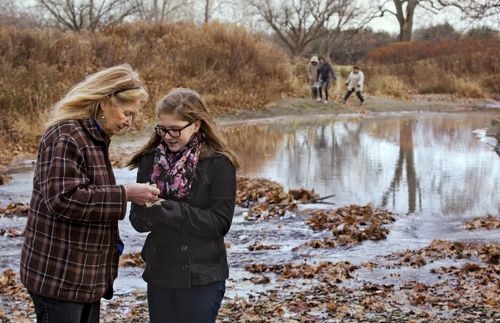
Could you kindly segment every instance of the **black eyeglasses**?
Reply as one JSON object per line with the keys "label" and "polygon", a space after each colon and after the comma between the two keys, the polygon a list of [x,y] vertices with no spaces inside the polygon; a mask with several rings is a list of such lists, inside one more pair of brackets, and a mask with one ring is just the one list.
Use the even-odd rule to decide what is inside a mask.
{"label": "black eyeglasses", "polygon": [[172,138],[176,138],[180,137],[181,133],[181,131],[192,125],[192,122],[190,122],[190,123],[181,128],[175,129],[168,129],[162,126],[158,125],[157,124],[154,128],[156,132],[159,136],[163,137],[168,133]]}

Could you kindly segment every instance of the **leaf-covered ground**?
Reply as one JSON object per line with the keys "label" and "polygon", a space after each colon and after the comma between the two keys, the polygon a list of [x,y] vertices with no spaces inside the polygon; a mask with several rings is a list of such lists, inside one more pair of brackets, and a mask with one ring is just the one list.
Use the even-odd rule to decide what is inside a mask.
{"label": "leaf-covered ground", "polygon": [[[357,265],[344,261],[337,262],[321,261],[312,257],[295,262],[273,263],[254,262],[243,266],[251,278],[241,278],[233,284],[249,282],[256,285],[273,287],[262,292],[224,299],[218,318],[218,322],[500,322],[500,243],[480,243],[440,240],[435,240],[423,248],[379,256]],[[246,219],[249,225],[296,212],[298,204],[307,203],[309,208],[299,214],[304,217],[303,226],[309,227],[311,232],[323,231],[329,234],[321,240],[311,238],[307,243],[294,246],[294,251],[310,248],[323,248],[335,253],[337,248],[348,248],[369,241],[385,240],[389,232],[388,225],[397,220],[398,215],[367,205],[349,205],[340,207],[314,208],[314,202],[322,199],[316,193],[304,189],[285,191],[280,184],[268,180],[241,178],[238,183],[238,204],[247,208]],[[3,305],[0,309],[0,322],[33,321],[34,311],[28,295],[20,283],[18,272],[7,268],[0,277],[0,291]],[[102,303],[101,317],[104,322],[148,322],[147,302],[145,290],[140,289]],[[499,218],[491,214],[464,222],[464,228],[468,230],[499,230]],[[246,247],[250,258],[254,252],[280,252],[280,245],[255,241]],[[127,253],[121,257],[120,266],[142,267],[144,263],[140,258],[140,253]],[[17,230],[1,229],[0,234],[10,239],[22,239]],[[415,269],[433,279],[419,280],[417,275],[404,275]],[[368,273],[380,276],[377,284],[361,278]]]}

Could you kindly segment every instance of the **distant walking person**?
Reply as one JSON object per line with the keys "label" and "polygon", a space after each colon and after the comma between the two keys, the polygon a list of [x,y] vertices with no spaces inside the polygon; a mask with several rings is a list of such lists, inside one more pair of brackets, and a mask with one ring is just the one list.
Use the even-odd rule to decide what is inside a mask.
{"label": "distant walking person", "polygon": [[328,103],[328,91],[330,80],[330,76],[333,80],[334,84],[336,80],[336,75],[334,70],[331,64],[327,62],[321,55],[319,58],[318,76],[319,86],[319,93],[318,102],[322,101],[323,95],[323,91],[324,89],[325,98],[324,103]]}
{"label": "distant walking person", "polygon": [[316,99],[318,95],[318,89],[319,85],[318,80],[318,57],[313,55],[308,66],[307,71],[308,80],[311,88],[312,96],[313,99]]}
{"label": "distant walking person", "polygon": [[347,87],[347,91],[342,102],[345,103],[353,92],[356,92],[356,94],[360,101],[360,104],[363,104],[365,100],[364,99],[361,92],[363,91],[364,75],[362,71],[360,71],[359,67],[355,65],[354,65],[352,70],[348,76],[348,77],[345,83]]}

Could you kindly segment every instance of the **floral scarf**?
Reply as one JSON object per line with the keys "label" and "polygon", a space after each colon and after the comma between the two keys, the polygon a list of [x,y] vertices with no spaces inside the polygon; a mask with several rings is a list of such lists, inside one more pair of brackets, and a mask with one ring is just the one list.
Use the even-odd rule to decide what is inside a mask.
{"label": "floral scarf", "polygon": [[156,183],[157,187],[160,191],[160,197],[165,198],[169,196],[173,196],[179,198],[189,196],[191,187],[193,182],[203,140],[202,136],[199,131],[186,146],[178,152],[170,152],[167,145],[162,140],[155,150],[153,172],[151,178],[152,183]]}

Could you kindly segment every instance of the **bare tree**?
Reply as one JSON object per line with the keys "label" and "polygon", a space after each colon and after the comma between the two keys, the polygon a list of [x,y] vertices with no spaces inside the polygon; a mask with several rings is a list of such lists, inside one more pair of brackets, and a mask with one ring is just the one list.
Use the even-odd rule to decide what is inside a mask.
{"label": "bare tree", "polygon": [[[428,2],[432,4],[432,0],[386,0],[377,3],[377,9],[380,13],[380,17],[384,16],[386,13],[394,15],[398,21],[400,30],[398,39],[401,41],[410,41],[412,38],[413,27],[414,17],[415,11],[418,5],[424,6],[424,2]],[[393,9],[391,6],[392,3]]]}
{"label": "bare tree", "polygon": [[460,10],[464,15],[466,17],[474,19],[480,19],[493,16],[500,17],[500,0],[437,0],[440,6],[445,7],[454,7]]}
{"label": "bare tree", "polygon": [[173,14],[178,12],[193,1],[187,0],[136,0],[137,11],[137,15],[139,19],[145,21],[155,23],[173,20]]}
{"label": "bare tree", "polygon": [[137,4],[127,0],[104,0],[100,1],[88,0],[84,1],[66,0],[37,0],[38,4],[56,21],[57,25],[64,29],[68,29],[76,31],[87,29],[94,31],[104,26],[114,25],[121,22],[127,17],[137,11]]}
{"label": "bare tree", "polygon": [[397,18],[400,28],[399,41],[410,41],[412,38],[414,18],[415,12],[417,8],[421,8],[435,14],[445,7],[453,7],[458,8],[462,12],[464,16],[473,19],[480,19],[491,16],[500,15],[500,0],[379,0],[376,5],[374,18],[377,14],[381,17],[387,13],[393,15]]}
{"label": "bare tree", "polygon": [[267,23],[289,50],[292,55],[300,55],[309,43],[328,34],[331,27],[335,29],[340,29],[352,20],[355,9],[354,1],[344,0],[287,0],[283,1],[263,0],[248,0],[248,3],[255,9],[257,14]]}
{"label": "bare tree", "polygon": [[230,16],[230,8],[239,6],[238,1],[234,0],[204,0],[199,2],[202,7],[201,9],[202,13],[202,18],[203,23],[208,23],[213,18],[216,13],[218,13],[217,17],[218,16],[229,18],[228,20],[233,21],[233,17]]}
{"label": "bare tree", "polygon": [[11,0],[2,0],[0,3],[0,25],[10,25],[14,26],[18,28],[27,28],[31,27],[40,26],[41,24],[40,20],[35,16],[35,14],[26,7],[22,7],[19,1]]}

